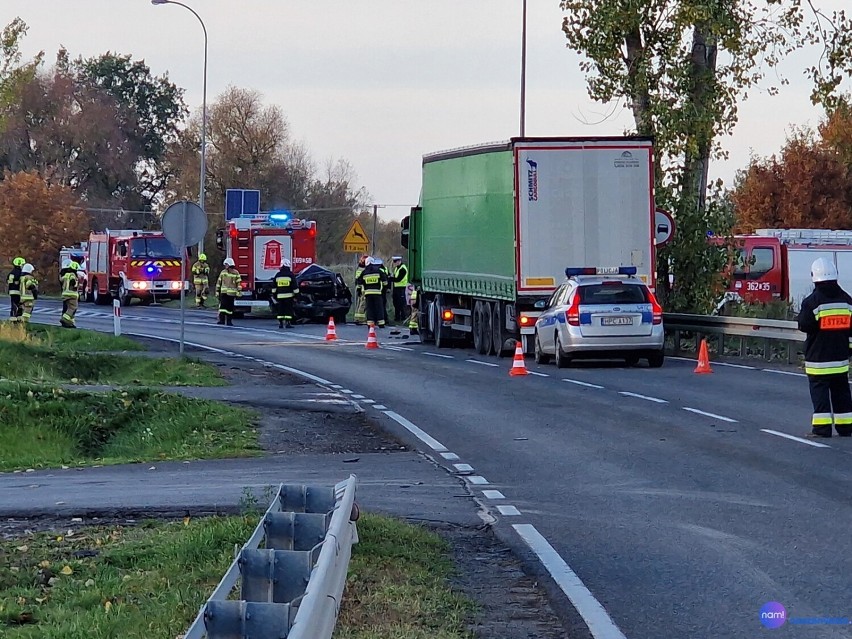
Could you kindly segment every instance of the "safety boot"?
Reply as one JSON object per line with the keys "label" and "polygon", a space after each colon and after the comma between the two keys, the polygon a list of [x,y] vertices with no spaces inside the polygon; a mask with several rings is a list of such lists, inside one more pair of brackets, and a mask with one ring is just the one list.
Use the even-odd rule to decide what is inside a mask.
{"label": "safety boot", "polygon": [[224,314],[219,312],[218,317],[217,325],[224,325],[225,323],[225,321]]}
{"label": "safety boot", "polygon": [[226,325],[229,326],[233,326],[232,319],[230,315],[226,317]]}

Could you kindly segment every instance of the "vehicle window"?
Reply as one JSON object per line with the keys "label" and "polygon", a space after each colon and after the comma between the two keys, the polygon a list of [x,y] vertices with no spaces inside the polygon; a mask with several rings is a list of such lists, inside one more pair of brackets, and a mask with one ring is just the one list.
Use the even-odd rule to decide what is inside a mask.
{"label": "vehicle window", "polygon": [[635,284],[625,284],[618,282],[613,283],[593,284],[580,287],[580,303],[586,305],[638,304],[646,303],[649,301],[646,288]]}
{"label": "vehicle window", "polygon": [[557,301],[566,287],[563,285],[556,289],[547,302],[546,308],[551,308],[557,304]]}
{"label": "vehicle window", "polygon": [[131,240],[131,257],[136,258],[178,258],[180,255],[180,251],[164,238],[138,238]]}
{"label": "vehicle window", "polygon": [[752,250],[751,263],[749,268],[748,279],[758,279],[762,277],[774,267],[774,250],[769,247],[757,247]]}
{"label": "vehicle window", "polygon": [[556,305],[565,305],[569,304],[570,297],[574,287],[568,285],[564,285],[561,292],[560,292],[556,301]]}
{"label": "vehicle window", "polygon": [[744,248],[737,248],[734,253],[733,258],[733,266],[734,264],[733,275],[734,278],[744,278],[748,269],[748,262]]}

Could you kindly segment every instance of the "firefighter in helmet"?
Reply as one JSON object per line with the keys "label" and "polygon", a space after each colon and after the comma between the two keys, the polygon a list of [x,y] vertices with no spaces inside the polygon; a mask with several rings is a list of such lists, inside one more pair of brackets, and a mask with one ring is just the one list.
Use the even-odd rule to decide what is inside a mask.
{"label": "firefighter in helmet", "polygon": [[33,274],[34,270],[34,266],[29,263],[25,263],[22,268],[21,285],[21,302],[20,306],[22,314],[20,319],[26,324],[31,318],[35,302],[38,297],[38,287],[39,283]]}
{"label": "firefighter in helmet", "polygon": [[209,294],[209,280],[210,268],[208,263],[206,254],[200,253],[197,260],[192,266],[191,271],[195,293],[195,302],[197,308],[204,308],[206,300]]}
{"label": "firefighter in helmet", "polygon": [[292,323],[294,316],[294,306],[295,296],[298,290],[296,279],[291,269],[291,263],[289,259],[284,259],[279,270],[275,275],[272,291],[279,328],[292,328]]}
{"label": "firefighter in helmet", "polygon": [[78,286],[78,277],[77,273],[80,269],[79,264],[73,261],[68,261],[67,264],[63,261],[63,267],[60,272],[61,292],[63,303],[62,315],[60,321],[61,326],[68,328],[76,328],[75,317],[77,311],[79,295]]}
{"label": "firefighter in helmet", "polygon": [[409,308],[408,327],[411,335],[417,334],[419,331],[418,295],[417,289],[409,283],[406,288],[407,298]]}
{"label": "firefighter in helmet", "polygon": [[7,278],[7,291],[10,297],[10,317],[13,322],[18,320],[22,313],[20,306],[20,299],[21,293],[20,286],[20,282],[22,274],[22,268],[27,261],[22,257],[15,257],[12,262],[13,268]]}
{"label": "firefighter in helmet", "polygon": [[234,313],[235,301],[240,292],[241,276],[235,265],[233,258],[226,258],[223,263],[224,268],[221,272],[217,280],[215,293],[219,299],[219,311],[217,324],[222,325],[233,326],[232,319]]}
{"label": "firefighter in helmet", "polygon": [[385,325],[385,316],[382,307],[383,298],[382,293],[386,288],[388,283],[380,264],[373,257],[367,257],[365,268],[356,281],[356,285],[360,284],[364,292],[367,324],[371,326],[377,325],[382,329]]}
{"label": "firefighter in helmet", "polygon": [[354,321],[356,325],[363,325],[366,321],[366,302],[364,294],[363,286],[357,283],[360,276],[366,266],[367,255],[362,255],[359,259],[355,272],[355,277],[356,283],[355,288],[356,306],[354,316]]}
{"label": "firefighter in helmet", "polygon": [[395,323],[402,323],[406,318],[406,290],[409,280],[408,267],[404,264],[402,256],[392,256],[392,263],[391,277],[392,285],[392,300],[394,308],[394,319]]}

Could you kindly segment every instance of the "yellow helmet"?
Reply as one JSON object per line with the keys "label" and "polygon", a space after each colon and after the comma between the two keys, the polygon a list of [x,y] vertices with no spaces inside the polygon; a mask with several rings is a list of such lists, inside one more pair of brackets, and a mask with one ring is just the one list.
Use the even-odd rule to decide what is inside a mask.
{"label": "yellow helmet", "polygon": [[80,265],[76,261],[72,261],[69,265],[70,269],[75,271],[80,270]]}
{"label": "yellow helmet", "polygon": [[15,266],[22,267],[26,262],[26,260],[22,257],[15,257],[13,261],[13,265]]}
{"label": "yellow helmet", "polygon": [[200,253],[198,257],[199,260],[202,261],[206,261],[207,259],[207,257],[205,253]]}

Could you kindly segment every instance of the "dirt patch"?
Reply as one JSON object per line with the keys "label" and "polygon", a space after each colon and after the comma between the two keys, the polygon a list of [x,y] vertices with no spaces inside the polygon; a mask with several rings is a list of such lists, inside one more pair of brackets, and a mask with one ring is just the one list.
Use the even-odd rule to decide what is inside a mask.
{"label": "dirt patch", "polygon": [[343,454],[405,451],[407,449],[398,441],[380,431],[376,423],[362,413],[348,414],[344,413],[301,411],[283,411],[278,413],[264,414],[258,429],[259,433],[259,442],[263,449],[272,453],[289,454],[305,454],[320,453]]}

